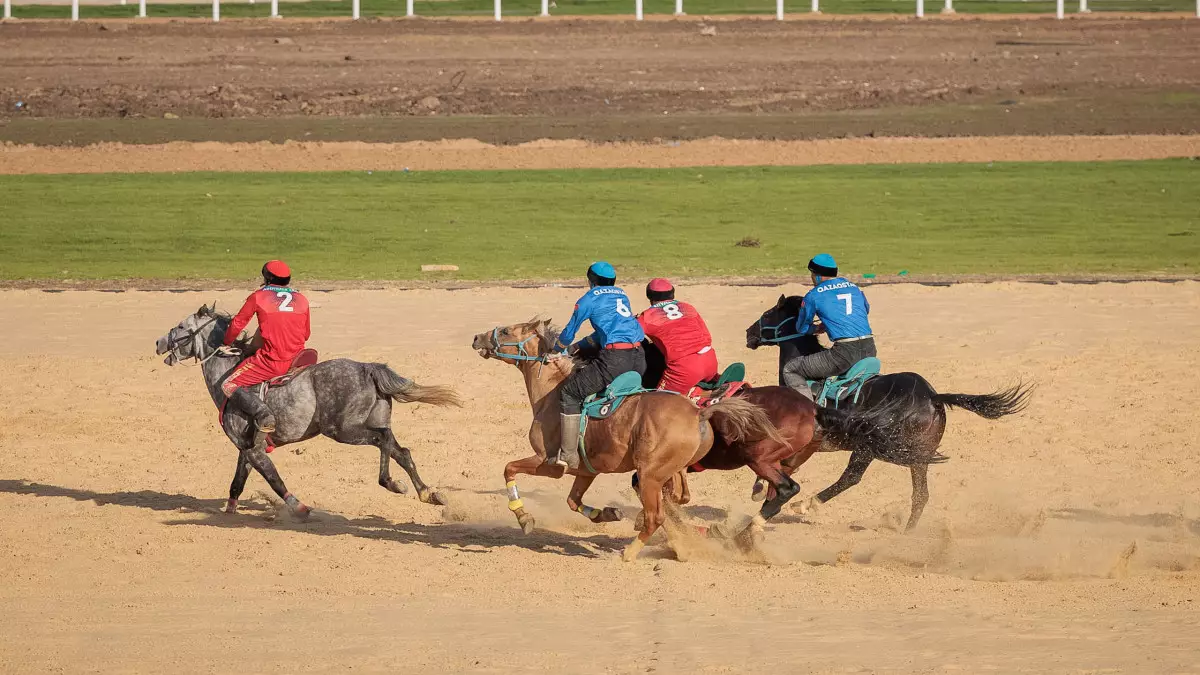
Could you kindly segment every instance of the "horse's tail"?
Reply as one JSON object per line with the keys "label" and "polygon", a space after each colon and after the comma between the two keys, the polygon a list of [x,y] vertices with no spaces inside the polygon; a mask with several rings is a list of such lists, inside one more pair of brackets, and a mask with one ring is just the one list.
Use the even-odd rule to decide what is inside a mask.
{"label": "horse's tail", "polygon": [[699,411],[701,422],[710,422],[716,427],[726,441],[731,443],[742,442],[756,442],[767,438],[788,446],[787,440],[782,437],[767,413],[761,406],[739,398],[728,398]]}
{"label": "horse's tail", "polygon": [[911,401],[903,399],[871,406],[857,407],[845,410],[817,406],[816,418],[824,434],[823,441],[840,449],[856,452],[865,452],[877,459],[901,466],[944,463],[950,459],[935,450],[931,453],[918,447],[910,447],[906,428],[911,412]]}
{"label": "horse's tail", "polygon": [[932,397],[933,402],[952,408],[960,408],[974,413],[987,419],[993,420],[1023,411],[1027,406],[1033,389],[1031,385],[1018,384],[1008,389],[982,395],[954,394],[937,394]]}
{"label": "horse's tail", "polygon": [[401,403],[416,402],[425,403],[436,406],[462,406],[462,401],[455,390],[451,387],[435,385],[422,385],[401,376],[384,364],[373,363],[368,365],[368,371],[379,393]]}

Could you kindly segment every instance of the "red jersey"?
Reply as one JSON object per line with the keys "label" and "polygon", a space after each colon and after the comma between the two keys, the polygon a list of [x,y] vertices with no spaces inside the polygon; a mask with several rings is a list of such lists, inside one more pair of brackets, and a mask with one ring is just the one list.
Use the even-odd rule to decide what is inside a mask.
{"label": "red jersey", "polygon": [[668,364],[707,349],[711,351],[712,338],[707,326],[694,307],[686,303],[674,301],[664,301],[653,305],[637,317],[646,335],[662,352]]}
{"label": "red jersey", "polygon": [[290,364],[297,353],[304,349],[306,340],[310,337],[309,303],[303,295],[293,289],[275,286],[266,286],[249,296],[243,307],[234,318],[225,335],[224,344],[231,345],[253,316],[257,316],[263,347],[255,354],[259,359]]}

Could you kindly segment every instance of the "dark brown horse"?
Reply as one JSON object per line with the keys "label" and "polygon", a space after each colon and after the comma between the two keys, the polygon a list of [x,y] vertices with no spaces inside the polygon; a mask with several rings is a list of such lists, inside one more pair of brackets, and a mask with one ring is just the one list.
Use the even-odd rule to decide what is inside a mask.
{"label": "dark brown horse", "polygon": [[[1026,407],[1031,388],[1023,385],[985,395],[940,394],[918,373],[904,372],[873,377],[863,385],[858,402],[850,406],[851,410],[887,409],[881,423],[892,428],[887,433],[892,442],[863,445],[852,452],[847,468],[835,483],[801,505],[801,512],[830,500],[859,482],[870,464],[877,459],[909,468],[912,476],[912,506],[906,530],[912,530],[917,524],[928,501],[928,466],[948,460],[938,450],[946,425],[946,409],[955,407],[970,411],[988,419],[996,419],[1018,413]],[[819,351],[820,345],[815,335],[801,336],[796,333],[795,324],[800,311],[802,297],[781,295],[777,302],[747,328],[746,343],[751,350],[767,344],[780,347],[779,368],[781,385],[783,366],[792,359]],[[790,475],[813,454],[800,451],[783,462],[784,471]],[[768,485],[765,495],[769,501],[774,488]],[[756,484],[755,493],[761,490],[762,483]]]}
{"label": "dark brown horse", "polygon": [[643,525],[637,538],[624,550],[624,560],[633,561],[651,535],[665,523],[668,540],[674,544],[679,533],[668,519],[661,495],[673,478],[703,458],[713,446],[715,426],[725,438],[758,440],[770,438],[782,441],[763,410],[748,401],[731,399],[700,410],[684,396],[663,392],[644,393],[631,396],[607,419],[590,421],[583,442],[591,469],[565,470],[560,466],[546,463],[546,447],[559,442],[560,387],[575,366],[573,359],[549,355],[557,337],[547,321],[537,320],[489,330],[474,336],[472,346],[482,357],[498,359],[513,364],[523,376],[534,416],[528,437],[535,454],[509,463],[504,472],[510,507],[526,534],[532,531],[536,523],[521,502],[514,477],[521,474],[560,478],[568,472],[576,477],[567,501],[570,508],[597,523],[619,520],[622,516],[615,508],[596,509],[582,503],[584,495],[598,473],[640,472],[639,496],[643,506]]}

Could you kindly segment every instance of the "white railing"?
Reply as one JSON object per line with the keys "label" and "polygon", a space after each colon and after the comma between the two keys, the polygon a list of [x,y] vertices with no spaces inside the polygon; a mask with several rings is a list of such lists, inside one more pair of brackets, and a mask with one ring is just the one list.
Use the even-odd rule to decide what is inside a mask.
{"label": "white railing", "polygon": [[[640,21],[644,20],[644,0],[634,0],[634,19]],[[351,18],[358,21],[361,17],[361,0],[351,0]],[[219,23],[221,16],[221,0],[212,0],[212,20]],[[80,0],[71,0],[71,21],[80,21]],[[781,21],[785,19],[785,0],[776,0],[775,18]],[[502,0],[494,0],[494,21],[502,21],[503,12]],[[1055,15],[1057,19],[1065,19],[1065,0],[1056,0]],[[3,0],[3,20],[12,19],[12,0]],[[925,0],[915,0],[915,16],[922,19],[925,15]],[[138,0],[138,18],[147,18],[147,0]],[[270,11],[270,18],[280,18],[279,7],[279,0],[271,0]],[[685,16],[684,0],[675,0],[675,16]],[[1079,0],[1077,13],[1082,14],[1091,13],[1087,0]],[[954,14],[953,0],[945,0],[941,13],[946,14]],[[541,0],[541,17],[549,17],[550,0]],[[416,16],[413,0],[406,0],[406,17]],[[810,13],[820,13],[820,0],[811,0]],[[1200,0],[1196,0],[1195,16],[1200,19]],[[126,5],[127,0],[119,0],[119,5]],[[256,0],[248,0],[249,4],[254,4]]]}

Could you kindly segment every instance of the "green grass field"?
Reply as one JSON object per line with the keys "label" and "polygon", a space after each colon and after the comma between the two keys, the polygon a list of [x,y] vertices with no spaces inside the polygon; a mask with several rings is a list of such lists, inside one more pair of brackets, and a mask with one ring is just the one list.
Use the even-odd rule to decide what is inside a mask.
{"label": "green grass field", "polygon": [[[571,171],[65,175],[0,177],[4,222],[0,237],[0,279],[218,279],[251,276],[266,258],[285,257],[303,280],[421,279],[420,264],[457,264],[459,279],[575,279],[593,259],[609,259],[625,275],[717,276],[795,274],[815,251],[832,251],[848,272],[893,276],[903,269],[915,274],[1093,274],[1200,273],[1200,160],[1101,163],[995,164]],[[746,236],[759,239],[759,247],[734,246]]]}
{"label": "green grass field", "polygon": [[[739,14],[775,14],[775,0],[685,0],[685,11],[692,16]],[[954,5],[958,13],[1054,13],[1054,0],[955,0]],[[821,12],[829,14],[853,14],[876,13],[913,14],[916,0],[821,0]],[[493,0],[416,0],[414,10],[418,16],[492,16]],[[1092,11],[1147,12],[1194,12],[1194,0],[1094,0],[1088,3]],[[558,0],[553,15],[633,15],[634,0]],[[287,17],[349,16],[350,0],[313,0],[299,3],[282,2],[280,13]],[[211,16],[211,3],[157,5],[148,0],[148,15],[154,17],[186,17],[205,18]],[[405,15],[406,0],[361,0],[361,16],[393,17]],[[81,19],[136,17],[137,1],[130,0],[128,5],[85,6],[81,8]],[[70,6],[31,5],[14,7],[14,16],[18,18],[67,18],[70,14]],[[269,17],[269,0],[259,0],[254,6],[240,1],[222,5],[222,17]],[[540,12],[540,0],[503,0],[504,16],[537,16]],[[648,14],[673,14],[675,0],[645,0],[644,11]],[[808,12],[811,3],[803,0],[787,0],[785,7],[788,13]],[[939,0],[926,0],[926,13],[933,15],[940,11],[942,4]],[[1078,5],[1077,0],[1068,0],[1067,11],[1074,11]]]}

